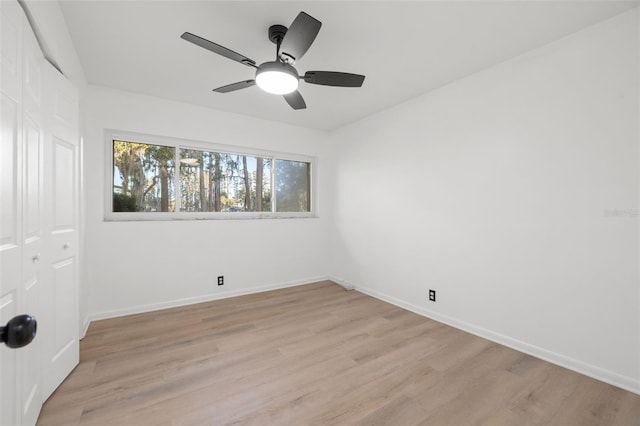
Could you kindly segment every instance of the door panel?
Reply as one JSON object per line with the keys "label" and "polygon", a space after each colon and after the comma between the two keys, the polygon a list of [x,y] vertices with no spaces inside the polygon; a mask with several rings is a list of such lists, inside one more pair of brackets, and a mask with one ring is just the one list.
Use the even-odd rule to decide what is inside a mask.
{"label": "door panel", "polygon": [[77,255],[77,230],[75,225],[77,221],[76,214],[76,197],[75,184],[76,180],[75,171],[76,146],[54,137],[54,162],[55,168],[54,172],[53,227],[52,237],[53,241],[53,259],[58,260]]}
{"label": "door panel", "polygon": [[1,166],[0,174],[1,182],[0,227],[0,282],[2,295],[15,289],[22,280],[20,267],[21,263],[21,250],[20,243],[21,217],[18,213],[18,208],[21,202],[21,168],[18,160],[19,148],[18,140],[19,135],[17,103],[2,92],[0,105],[1,125],[0,158]]}
{"label": "door panel", "polygon": [[18,3],[0,2],[1,37],[0,68],[1,72],[0,101],[1,130],[0,151],[0,185],[1,189],[0,216],[0,298],[16,289],[21,282],[21,253],[20,246],[21,216],[17,213],[21,202],[21,177],[22,170],[19,160],[20,156],[21,126],[21,100],[20,65],[22,38],[22,24]]}
{"label": "door panel", "polygon": [[29,113],[41,110],[42,94],[42,68],[43,57],[36,40],[29,26],[26,26],[23,41],[23,49],[24,53],[23,66],[23,99],[25,112]]}
{"label": "door panel", "polygon": [[[22,66],[22,146],[21,152],[23,169],[22,178],[22,278],[23,286],[18,295],[20,312],[32,315],[39,321],[42,317],[41,301],[42,281],[42,259],[44,250],[42,217],[43,211],[42,199],[43,193],[43,137],[42,120],[43,114],[42,99],[44,59],[37,41],[29,25],[23,25]],[[33,425],[36,421],[43,403],[41,379],[41,367],[42,339],[37,336],[32,343],[19,350],[19,379],[21,383],[21,413],[23,425]]]}
{"label": "door panel", "polygon": [[0,44],[1,48],[0,53],[1,68],[0,79],[3,93],[15,100],[20,99],[20,89],[21,85],[20,81],[21,69],[20,65],[22,38],[22,24],[20,8],[16,2],[10,2],[4,1],[0,3]]}
{"label": "door panel", "polygon": [[[21,312],[28,313],[40,320],[42,311],[40,303],[41,281],[41,259],[43,250],[42,205],[42,131],[36,122],[26,114],[23,118],[23,141],[22,154],[24,167],[22,191],[23,196],[22,213],[23,222],[22,243],[23,256],[22,269],[23,288],[21,294]],[[43,401],[40,372],[42,339],[37,338],[29,345],[20,349],[21,397],[21,415],[25,425],[35,424]]]}
{"label": "door panel", "polygon": [[74,231],[75,217],[75,201],[74,184],[75,178],[74,174],[75,146],[58,138],[54,138],[54,163],[55,167],[54,176],[54,233],[61,233]]}
{"label": "door panel", "polygon": [[[2,403],[0,411],[0,425],[13,425],[20,424],[20,417],[18,414],[20,411],[20,400],[18,397],[19,385],[17,372],[18,368],[17,351],[2,345],[0,349],[0,399]],[[5,292],[3,288],[3,294],[0,298],[0,322],[4,325],[13,317],[18,314],[17,303],[17,293],[16,289]]]}
{"label": "door panel", "polygon": [[[18,304],[20,287],[22,282],[22,260],[21,237],[22,222],[19,207],[22,201],[21,192],[22,169],[20,164],[21,118],[21,67],[22,23],[18,3],[0,1],[0,8],[0,127],[0,300],[0,323],[3,325],[20,312]],[[21,403],[20,368],[18,352],[3,345],[0,348],[0,425],[13,425],[21,423],[20,409]]]}
{"label": "door panel", "polygon": [[[41,358],[41,339],[36,338],[28,345],[22,348],[18,349],[20,358],[21,387],[22,391],[21,405],[22,425],[35,425],[37,419],[43,402],[40,372]],[[40,285],[39,274],[35,273],[30,280],[26,282],[24,286],[22,307],[20,312],[28,312],[36,315],[39,311],[39,305]]]}
{"label": "door panel", "polygon": [[23,153],[25,168],[23,188],[24,200],[22,217],[24,221],[25,241],[30,243],[41,239],[41,188],[42,184],[41,179],[42,166],[41,162],[42,158],[42,143],[41,130],[37,123],[29,116],[23,117],[23,132],[24,136]]}
{"label": "door panel", "polygon": [[[54,291],[54,295],[53,299],[55,305],[64,307],[67,303],[68,295],[73,294],[75,285],[75,265],[72,257],[53,265],[54,273],[53,287]],[[65,355],[65,351],[72,345],[75,344],[76,335],[73,331],[76,325],[76,317],[73,311],[58,310],[55,315],[54,322],[56,331],[53,360],[56,361]]]}
{"label": "door panel", "polygon": [[51,274],[51,281],[45,290],[45,297],[48,302],[46,318],[47,324],[43,325],[47,335],[45,355],[44,393],[47,398],[79,362],[78,297],[78,269],[77,260],[79,240],[78,235],[79,188],[78,173],[78,103],[77,92],[64,77],[51,67],[46,73],[47,99],[47,134],[45,157],[45,173],[51,180],[45,185],[47,197],[45,201],[50,210],[46,217],[47,227],[48,252],[51,256],[48,268]]}

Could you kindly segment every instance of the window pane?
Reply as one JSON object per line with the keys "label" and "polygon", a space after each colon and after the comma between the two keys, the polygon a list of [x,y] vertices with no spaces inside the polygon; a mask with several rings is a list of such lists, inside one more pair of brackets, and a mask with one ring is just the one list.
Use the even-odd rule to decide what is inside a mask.
{"label": "window pane", "polygon": [[175,212],[175,195],[174,184],[175,162],[175,147],[164,146],[114,140],[113,145],[113,212]]}
{"label": "window pane", "polygon": [[181,211],[190,212],[216,212],[271,211],[271,159],[243,155],[222,153],[188,149],[180,149],[180,169]]}
{"label": "window pane", "polygon": [[255,157],[256,163],[256,170],[253,174],[254,178],[253,193],[253,205],[254,211],[265,212],[271,212],[272,209],[271,204],[271,166],[272,162],[271,158]]}
{"label": "window pane", "polygon": [[310,163],[304,162],[281,160],[276,160],[276,212],[310,212]]}

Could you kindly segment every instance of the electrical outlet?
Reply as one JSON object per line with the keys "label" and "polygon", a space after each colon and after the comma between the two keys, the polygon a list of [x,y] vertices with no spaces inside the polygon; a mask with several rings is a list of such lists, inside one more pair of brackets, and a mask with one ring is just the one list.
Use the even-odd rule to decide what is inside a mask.
{"label": "electrical outlet", "polygon": [[430,288],[428,295],[430,301],[435,302],[436,302],[436,291],[431,289]]}
{"label": "electrical outlet", "polygon": [[218,276],[217,278],[217,282],[218,286],[220,286],[224,285],[224,276]]}

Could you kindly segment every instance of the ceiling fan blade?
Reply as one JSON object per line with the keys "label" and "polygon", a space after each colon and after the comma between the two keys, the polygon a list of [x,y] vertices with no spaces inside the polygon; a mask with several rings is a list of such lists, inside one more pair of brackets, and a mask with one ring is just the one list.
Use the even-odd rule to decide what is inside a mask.
{"label": "ceiling fan blade", "polygon": [[322,23],[304,12],[300,12],[288,29],[280,46],[280,56],[282,60],[289,63],[293,63],[303,57],[315,39],[320,29]]}
{"label": "ceiling fan blade", "polygon": [[255,61],[252,60],[234,51],[198,36],[188,32],[181,34],[181,38],[203,48],[232,60],[248,66],[256,68]]}
{"label": "ceiling fan blade", "polygon": [[283,95],[288,104],[295,110],[305,109],[306,108],[306,104],[303,98],[299,92],[295,91],[288,94]]}
{"label": "ceiling fan blade", "polygon": [[353,74],[349,73],[325,71],[307,71],[304,76],[304,81],[311,84],[344,87],[361,87],[365,78],[364,75]]}
{"label": "ceiling fan blade", "polygon": [[213,91],[221,93],[226,93],[250,87],[254,85],[255,85],[255,80],[244,80],[246,81],[242,81],[234,83],[213,89]]}

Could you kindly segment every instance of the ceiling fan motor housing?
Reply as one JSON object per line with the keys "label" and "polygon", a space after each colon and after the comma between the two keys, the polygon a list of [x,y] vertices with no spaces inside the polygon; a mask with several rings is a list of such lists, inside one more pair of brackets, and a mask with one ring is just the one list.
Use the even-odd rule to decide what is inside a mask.
{"label": "ceiling fan motor housing", "polygon": [[287,31],[287,27],[286,27],[282,25],[273,25],[269,27],[268,34],[269,40],[275,44],[279,45],[279,44],[283,39]]}

